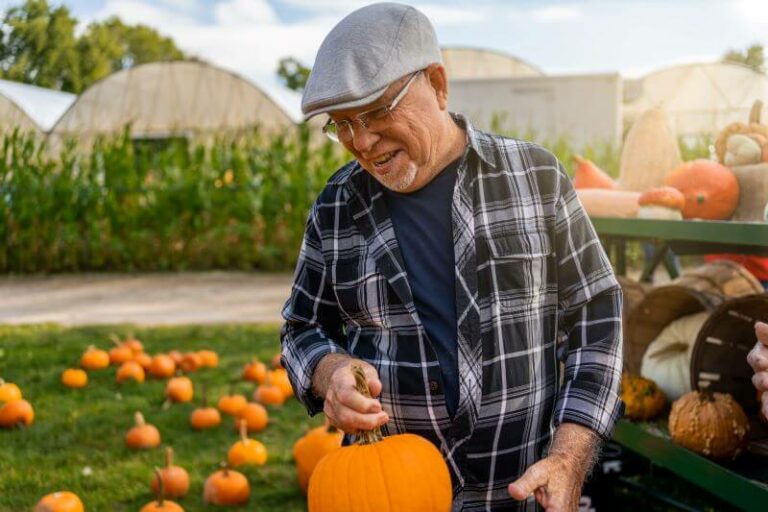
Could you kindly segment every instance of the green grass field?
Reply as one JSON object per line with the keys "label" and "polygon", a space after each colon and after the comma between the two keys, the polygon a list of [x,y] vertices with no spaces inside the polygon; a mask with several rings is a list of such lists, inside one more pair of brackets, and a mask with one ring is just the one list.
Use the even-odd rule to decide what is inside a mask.
{"label": "green grass field", "polygon": [[[199,401],[199,384],[206,384],[211,403],[228,391],[230,382],[237,381],[235,389],[250,396],[255,385],[239,380],[243,365],[254,356],[267,363],[279,348],[278,326],[197,326],[131,330],[142,341],[148,353],[211,348],[220,354],[220,366],[190,374],[196,388],[194,404],[176,404],[165,410],[161,408],[165,382],[148,378],[144,384],[115,384],[115,367],[89,373],[89,383],[84,389],[66,389],[59,383],[60,374],[65,368],[76,365],[83,350],[90,344],[109,349],[108,334],[115,332],[124,337],[131,329],[125,326],[76,328],[70,329],[54,326],[4,327],[0,328],[0,377],[18,385],[35,410],[35,423],[26,430],[0,430],[0,512],[17,512],[30,510],[42,495],[59,490],[71,490],[82,498],[88,511],[137,511],[152,498],[149,487],[153,466],[162,466],[164,446],[172,446],[176,452],[175,463],[186,468],[192,483],[188,495],[178,501],[186,511],[219,510],[202,502],[203,481],[226,456],[229,446],[237,440],[232,418],[224,416],[220,427],[202,432],[191,430],[187,417]],[[241,470],[250,480],[251,498],[248,506],[233,510],[265,511],[276,510],[283,512],[305,510],[305,499],[298,487],[291,451],[294,441],[310,427],[321,423],[321,417],[310,419],[295,399],[291,399],[281,408],[269,408],[270,423],[266,430],[250,435],[266,444],[270,456],[265,466]],[[132,426],[133,413],[138,410],[161,431],[163,444],[160,448],[142,452],[129,451],[124,445],[123,435]]]}

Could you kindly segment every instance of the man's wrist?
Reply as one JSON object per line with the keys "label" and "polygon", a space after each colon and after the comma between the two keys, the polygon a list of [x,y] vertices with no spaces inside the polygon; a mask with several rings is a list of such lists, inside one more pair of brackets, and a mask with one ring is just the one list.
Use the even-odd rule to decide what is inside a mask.
{"label": "man's wrist", "polygon": [[316,365],[312,378],[312,392],[317,397],[324,400],[330,383],[330,378],[337,369],[344,366],[350,362],[352,358],[345,354],[333,353],[329,353],[322,358]]}
{"label": "man's wrist", "polygon": [[569,467],[578,469],[580,474],[584,477],[591,471],[592,467],[596,464],[601,443],[601,439],[597,433],[586,427],[573,423],[564,423],[559,426],[554,435],[553,441],[549,451],[549,456],[553,456],[566,462]]}

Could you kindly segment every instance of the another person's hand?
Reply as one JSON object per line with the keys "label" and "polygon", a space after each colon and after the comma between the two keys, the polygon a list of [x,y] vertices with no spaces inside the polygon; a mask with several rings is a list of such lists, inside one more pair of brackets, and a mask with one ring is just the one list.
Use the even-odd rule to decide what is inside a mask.
{"label": "another person's hand", "polygon": [[757,322],[755,326],[755,332],[758,340],[755,346],[749,353],[747,357],[748,362],[755,372],[752,379],[753,383],[758,390],[763,392],[761,400],[762,404],[761,410],[763,415],[768,418],[768,378],[768,324],[761,322]]}
{"label": "another person's hand", "polygon": [[[346,433],[355,434],[363,430],[371,430],[384,424],[390,420],[377,398],[382,391],[382,385],[375,368],[366,362],[346,356],[337,354],[330,354],[322,359],[318,364],[313,381],[313,385],[319,397],[324,397],[324,412],[330,423]],[[369,398],[358,392],[355,386],[355,379],[352,369],[354,365],[360,365],[366,374],[368,387],[373,398]]]}
{"label": "another person's hand", "polygon": [[567,457],[557,454],[552,454],[529,467],[520,478],[508,486],[508,492],[515,499],[521,501],[527,499],[532,493],[540,505],[548,512],[570,512],[578,509],[584,477],[577,468],[579,464],[574,464]]}

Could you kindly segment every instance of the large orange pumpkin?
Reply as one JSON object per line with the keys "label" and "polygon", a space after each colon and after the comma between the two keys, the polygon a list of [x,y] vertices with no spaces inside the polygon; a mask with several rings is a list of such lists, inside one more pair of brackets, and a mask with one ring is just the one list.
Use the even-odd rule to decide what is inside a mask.
{"label": "large orange pumpkin", "polygon": [[714,161],[699,159],[694,161],[686,162],[668,174],[665,181],[666,185],[676,188],[685,195],[685,205],[682,211],[683,217],[687,219],[725,220],[730,218],[738,205],[740,192],[738,180],[730,169]]}
{"label": "large orange pumpkin", "polygon": [[[362,432],[358,437],[358,443],[332,451],[320,460],[310,478],[308,496],[308,512],[357,512],[361,510],[374,510],[378,512],[445,512],[450,510],[452,501],[452,486],[448,469],[438,449],[430,442],[422,437],[412,434],[395,435],[383,438],[378,428],[372,431]],[[370,397],[363,369],[359,366],[354,369],[358,390]]]}

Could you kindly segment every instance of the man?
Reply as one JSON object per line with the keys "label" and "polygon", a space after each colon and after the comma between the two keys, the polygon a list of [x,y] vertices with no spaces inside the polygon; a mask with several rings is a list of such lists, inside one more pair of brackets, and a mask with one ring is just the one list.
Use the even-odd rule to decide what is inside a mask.
{"label": "man", "polygon": [[755,386],[758,390],[763,392],[761,398],[761,412],[768,419],[768,324],[759,321],[755,325],[755,331],[757,339],[755,346],[750,352],[747,357],[747,361],[753,369],[755,374],[752,379]]}
{"label": "man", "polygon": [[[283,310],[282,357],[298,397],[312,415],[323,410],[330,421],[349,434],[381,425],[384,435],[411,432],[424,436],[440,449],[453,476],[454,510],[575,510],[584,478],[594,461],[600,440],[609,437],[622,408],[618,394],[621,370],[621,292],[599,242],[559,162],[549,152],[533,144],[479,132],[462,116],[449,114],[447,78],[434,30],[427,17],[412,7],[390,3],[367,6],[345,17],[327,36],[319,50],[301,102],[305,117],[328,114],[325,134],[342,143],[356,158],[332,176],[310,211],[291,296]],[[362,360],[375,400],[356,393],[350,364]]]}

